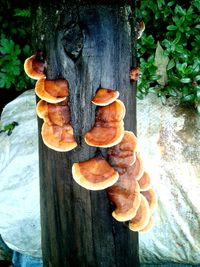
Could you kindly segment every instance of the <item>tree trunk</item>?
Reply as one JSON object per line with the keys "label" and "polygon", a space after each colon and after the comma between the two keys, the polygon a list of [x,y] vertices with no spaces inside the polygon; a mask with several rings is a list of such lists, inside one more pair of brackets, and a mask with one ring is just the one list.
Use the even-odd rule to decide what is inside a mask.
{"label": "tree trunk", "polygon": [[[90,102],[98,87],[117,89],[120,93],[119,99],[123,101],[126,107],[125,129],[136,132],[136,116],[135,85],[130,83],[129,76],[129,69],[134,63],[134,41],[133,8],[128,1],[99,1],[98,5],[89,1],[59,1],[59,3],[50,0],[38,2],[34,9],[33,36],[33,45],[34,49],[42,48],[46,54],[48,65],[47,74],[48,79],[64,78],[69,81],[70,91],[70,99],[71,121],[75,134],[78,147],[70,152],[62,153],[51,150],[44,145],[39,131],[40,186],[41,202],[42,247],[44,262],[44,266],[59,267],[71,266],[88,267],[130,267],[139,265],[138,254],[138,234],[130,231],[125,223],[121,223],[114,220],[111,214],[113,207],[108,198],[105,190],[97,191],[90,191],[83,188],[73,181],[71,169],[73,163],[83,161],[95,156],[98,149],[87,145],[84,141],[83,136],[94,125],[95,111],[95,106]],[[102,154],[106,156],[106,149],[101,149]],[[41,120],[38,125],[41,127]]]}

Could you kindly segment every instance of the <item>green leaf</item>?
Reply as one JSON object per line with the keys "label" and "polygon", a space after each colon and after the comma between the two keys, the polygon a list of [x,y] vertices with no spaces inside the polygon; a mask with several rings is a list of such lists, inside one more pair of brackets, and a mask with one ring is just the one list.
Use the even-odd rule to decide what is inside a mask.
{"label": "green leaf", "polygon": [[193,79],[196,81],[200,81],[200,75],[198,75]]}
{"label": "green leaf", "polygon": [[31,14],[29,9],[20,9],[18,8],[14,10],[15,12],[14,16],[23,17],[30,17]]}
{"label": "green leaf", "polygon": [[197,91],[197,95],[196,93],[197,97],[197,98],[200,102],[200,91]]}
{"label": "green leaf", "polygon": [[195,95],[194,94],[190,94],[185,96],[184,95],[183,100],[187,102],[191,102],[194,101],[195,97]]}
{"label": "green leaf", "polygon": [[182,15],[186,15],[186,11],[179,5],[176,5],[175,9],[175,13],[178,14]]}
{"label": "green leaf", "polygon": [[169,25],[168,27],[167,25],[167,30],[168,30],[172,31],[177,30],[177,26],[173,25]]}
{"label": "green leaf", "polygon": [[167,66],[167,70],[168,70],[172,69],[175,65],[175,61],[174,58],[170,60]]}
{"label": "green leaf", "polygon": [[183,83],[190,83],[191,81],[191,79],[189,78],[184,78],[180,79],[180,82]]}

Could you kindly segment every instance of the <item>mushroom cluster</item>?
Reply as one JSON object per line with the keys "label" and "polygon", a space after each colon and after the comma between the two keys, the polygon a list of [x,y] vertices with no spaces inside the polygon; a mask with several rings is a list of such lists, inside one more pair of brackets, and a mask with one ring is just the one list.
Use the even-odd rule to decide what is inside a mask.
{"label": "mushroom cluster", "polygon": [[[74,180],[83,187],[90,190],[101,190],[106,189],[109,199],[115,206],[112,216],[118,221],[123,222],[128,222],[129,229],[133,231],[148,232],[154,225],[152,214],[157,204],[157,196],[151,185],[151,180],[149,174],[144,169],[143,161],[137,150],[137,139],[133,132],[124,130],[124,119],[126,111],[123,102],[118,99],[119,92],[111,89],[99,88],[92,100],[92,104],[97,105],[95,117],[95,122],[91,130],[85,133],[84,138],[85,142],[90,146],[103,148],[107,148],[108,161],[101,156],[96,156],[85,161],[74,163],[72,167],[72,175]],[[44,121],[42,127],[41,133],[43,141],[48,147],[54,150],[62,152],[71,150],[77,146],[72,127],[70,123],[70,109],[68,104],[69,90],[69,84],[65,79],[49,80],[45,76],[44,71],[46,67],[46,63],[41,52],[39,52],[25,60],[24,67],[25,71],[28,76],[37,80],[35,87],[35,93],[41,99],[37,104],[36,111],[38,116]],[[139,68],[130,70],[130,80],[137,80],[139,75]]]}
{"label": "mushroom cluster", "polygon": [[157,199],[155,191],[151,188],[151,182],[149,174],[144,170],[143,162],[137,150],[137,140],[134,133],[125,130],[124,137],[120,143],[108,149],[109,162],[114,169],[118,171],[119,175],[118,181],[113,185],[107,189],[108,196],[110,200],[114,203],[115,209],[111,215],[118,221],[129,221],[129,229],[133,231],[146,232],[150,230],[153,226],[153,221],[152,212],[156,207],[157,203]]}
{"label": "mushroom cluster", "polygon": [[[123,119],[125,115],[125,108],[124,103],[117,99],[119,96],[119,92],[110,89],[100,88],[92,99],[92,103],[99,106],[96,110],[96,114],[94,127],[90,131],[85,134],[84,138],[86,143],[91,146],[98,147],[110,147],[118,143],[122,140],[124,133],[124,124]],[[72,169],[72,174],[74,179],[78,184],[87,189],[92,190],[100,190],[105,189],[113,185],[118,180],[119,176],[118,172],[101,156],[97,156],[85,161],[73,164]]]}
{"label": "mushroom cluster", "polygon": [[84,188],[91,190],[99,190],[106,189],[109,198],[115,206],[112,216],[118,221],[123,222],[129,221],[129,229],[133,231],[148,232],[153,226],[153,220],[152,213],[156,206],[157,200],[155,191],[152,189],[150,177],[148,173],[144,171],[144,167],[142,159],[137,150],[137,139],[133,132],[124,130],[124,124],[123,120],[125,115],[125,107],[122,101],[118,100],[119,92],[109,89],[102,88],[97,90],[96,94],[92,99],[92,103],[99,106],[96,109],[95,123],[92,129],[85,134],[84,138],[86,143],[91,146],[108,148],[107,152],[108,156],[108,162],[103,158],[98,156],[85,161],[73,164],[72,169],[72,174],[75,181]]}
{"label": "mushroom cluster", "polygon": [[112,185],[118,180],[119,176],[118,172],[113,168],[110,165],[103,157],[98,156],[91,159],[81,162],[78,163],[74,163],[72,167],[72,174],[74,179],[78,184],[87,189],[92,190],[101,190],[106,188]]}
{"label": "mushroom cluster", "polygon": [[101,147],[105,148],[113,146],[117,144],[122,140],[124,133],[124,124],[123,120],[125,115],[125,107],[122,101],[118,100],[119,92],[110,89],[106,89],[100,88],[97,92],[93,99],[92,98],[92,103],[96,104],[100,104],[102,106],[98,106],[96,110],[95,123],[92,129],[85,134],[84,138],[86,143],[91,146],[97,147]]}
{"label": "mushroom cluster", "polygon": [[57,151],[61,152],[65,152],[74,149],[77,145],[76,141],[75,141],[73,129],[70,123],[70,111],[68,103],[69,91],[69,86],[67,81],[63,79],[51,80],[46,79],[44,72],[46,65],[41,52],[36,52],[36,54],[26,59],[24,64],[24,68],[27,75],[31,78],[37,80],[35,87],[35,92],[37,96],[42,99],[37,103],[36,110],[37,114],[40,118],[44,120],[42,127],[41,133],[44,144],[50,148]]}

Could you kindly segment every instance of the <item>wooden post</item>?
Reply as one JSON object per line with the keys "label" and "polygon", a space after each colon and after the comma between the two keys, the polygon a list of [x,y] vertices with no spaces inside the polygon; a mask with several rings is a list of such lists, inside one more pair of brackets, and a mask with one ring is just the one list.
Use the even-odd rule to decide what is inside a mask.
{"label": "wooden post", "polygon": [[[47,77],[51,79],[64,78],[68,80],[70,88],[70,99],[71,119],[78,145],[73,151],[65,153],[55,152],[44,145],[39,132],[40,187],[41,202],[42,247],[44,262],[44,266],[55,267],[91,267],[130,267],[139,265],[138,254],[138,234],[130,231],[125,223],[120,223],[114,220],[111,215],[113,207],[109,201],[105,190],[97,191],[89,191],[81,187],[73,181],[71,169],[73,163],[83,161],[95,156],[97,149],[87,146],[82,136],[93,126],[96,107],[91,103],[91,99],[98,87],[117,89],[120,93],[119,99],[123,101],[126,107],[125,129],[136,132],[136,111],[135,86],[129,81],[129,70],[133,62],[134,41],[133,8],[129,1],[98,1],[98,5],[90,1],[50,1],[38,1],[35,5],[33,11],[34,16],[33,27],[33,46],[35,50],[39,48],[44,50],[48,62]],[[101,152],[106,155],[106,148]],[[38,125],[41,127],[41,120]]]}

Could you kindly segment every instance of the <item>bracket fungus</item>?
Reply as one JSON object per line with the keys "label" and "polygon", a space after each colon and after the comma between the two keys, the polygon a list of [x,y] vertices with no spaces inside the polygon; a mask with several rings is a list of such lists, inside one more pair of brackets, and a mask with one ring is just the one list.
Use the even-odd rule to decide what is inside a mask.
{"label": "bracket fungus", "polygon": [[43,53],[41,51],[37,51],[35,54],[30,57],[27,58],[24,63],[24,70],[27,75],[28,76],[33,79],[38,80],[45,77],[44,71],[46,66],[47,65],[45,59],[44,61]]}
{"label": "bracket fungus", "polygon": [[140,191],[145,191],[150,189],[151,187],[151,182],[149,174],[145,171],[142,176],[138,181],[140,187]]}
{"label": "bracket fungus", "polygon": [[140,195],[142,196],[142,200],[139,208],[135,217],[134,217],[130,220],[129,225],[130,230],[134,231],[138,231],[141,233],[146,233],[150,231],[153,227],[154,225],[153,212],[157,206],[157,196],[153,188],[151,188],[151,183],[149,174],[145,171],[143,175],[138,182],[143,187],[140,187]]}
{"label": "bracket fungus", "polygon": [[149,190],[141,192],[142,194],[143,195],[144,195],[147,200],[149,204],[150,209],[153,211],[156,209],[157,205],[157,195],[154,189],[152,188],[149,189]]}
{"label": "bracket fungus", "polygon": [[73,149],[77,146],[74,136],[73,128],[70,124],[70,114],[69,107],[66,100],[62,102],[55,104],[49,103],[43,100],[40,100],[37,105],[36,110],[37,114],[40,118],[44,120],[41,131],[42,138],[45,145],[54,150],[61,152],[65,152],[69,151]]}
{"label": "bracket fungus", "polygon": [[135,160],[133,168],[129,168],[130,173],[134,176],[136,180],[140,180],[140,179],[142,176],[144,172],[144,166],[143,161],[139,153],[136,153],[136,160]]}
{"label": "bracket fungus", "polygon": [[137,140],[133,132],[128,131],[124,131],[124,136],[121,142],[115,146],[111,147],[108,151],[109,159],[110,164],[118,171],[119,175],[119,179],[114,185],[107,189],[108,196],[111,201],[115,204],[115,209],[112,214],[115,219],[119,221],[126,221],[131,219],[135,216],[140,204],[141,199],[140,188],[138,183],[134,176],[134,172],[129,170],[134,168],[134,163],[136,159],[135,154],[137,147]]}
{"label": "bracket fungus", "polygon": [[141,199],[140,205],[136,213],[136,216],[132,218],[129,222],[129,229],[133,231],[139,231],[146,227],[149,222],[151,214],[148,202],[145,197],[141,194],[140,193]]}
{"label": "bracket fungus", "polygon": [[47,147],[48,146],[50,148],[59,152],[65,152],[69,151],[73,149],[77,146],[77,144],[74,138],[74,134],[72,126],[69,124],[61,126],[57,125],[48,125],[50,124],[44,122],[42,126],[42,128],[41,132],[43,141]]}
{"label": "bracket fungus", "polygon": [[132,67],[130,70],[129,76],[131,81],[137,81],[139,79],[140,71],[139,67]]}
{"label": "bracket fungus", "polygon": [[72,169],[72,174],[74,179],[78,184],[87,189],[92,190],[101,190],[106,188],[114,184],[118,180],[119,176],[118,172],[113,168],[110,165],[106,160],[99,156],[82,162],[76,163],[73,164]]}
{"label": "bracket fungus", "polygon": [[92,99],[92,103],[99,106],[105,106],[110,104],[114,102],[119,96],[119,92],[111,89],[99,88],[96,92],[95,96]]}
{"label": "bracket fungus", "polygon": [[153,228],[154,224],[154,220],[152,215],[150,215],[150,217],[149,221],[146,226],[139,231],[141,233],[147,233],[148,232]]}
{"label": "bracket fungus", "polygon": [[35,92],[38,97],[50,103],[58,103],[64,101],[69,95],[69,85],[67,81],[63,79],[51,80],[45,79],[47,78],[42,78],[36,82],[35,88]]}
{"label": "bracket fungus", "polygon": [[116,100],[111,104],[102,107],[98,107],[96,111],[95,123],[92,129],[85,134],[84,138],[86,143],[91,146],[99,147],[103,147],[105,148],[113,146],[119,143],[122,139],[124,135],[124,124],[123,120],[125,115],[125,107],[122,101],[118,100]]}

